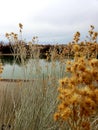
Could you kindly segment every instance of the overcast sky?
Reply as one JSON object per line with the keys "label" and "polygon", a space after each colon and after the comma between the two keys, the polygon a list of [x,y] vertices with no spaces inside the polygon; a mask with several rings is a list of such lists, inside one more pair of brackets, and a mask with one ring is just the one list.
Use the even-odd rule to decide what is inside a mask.
{"label": "overcast sky", "polygon": [[8,33],[13,32],[17,33],[19,32],[18,23],[22,23],[23,25],[23,36],[26,41],[31,41],[32,37],[37,35],[39,38],[39,43],[67,43],[71,41],[75,32],[80,30],[81,36],[82,34],[81,39],[86,37],[90,25],[94,25],[96,30],[98,31],[98,0],[0,0],[0,41],[4,39],[5,41],[4,36],[7,31]]}

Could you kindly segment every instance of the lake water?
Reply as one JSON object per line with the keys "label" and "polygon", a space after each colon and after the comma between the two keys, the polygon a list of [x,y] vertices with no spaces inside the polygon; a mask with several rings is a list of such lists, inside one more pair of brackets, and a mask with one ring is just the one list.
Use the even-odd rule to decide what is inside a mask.
{"label": "lake water", "polygon": [[3,56],[1,57],[0,58],[1,62],[3,63],[4,69],[4,70],[1,76],[3,77],[1,78],[8,79],[28,79],[41,78],[49,76],[56,76],[58,78],[63,77],[65,73],[64,74],[65,70],[65,63],[61,63],[57,61],[53,62],[49,62],[44,59],[27,59],[25,62],[25,64],[21,65],[20,62],[15,62],[15,61],[12,56]]}

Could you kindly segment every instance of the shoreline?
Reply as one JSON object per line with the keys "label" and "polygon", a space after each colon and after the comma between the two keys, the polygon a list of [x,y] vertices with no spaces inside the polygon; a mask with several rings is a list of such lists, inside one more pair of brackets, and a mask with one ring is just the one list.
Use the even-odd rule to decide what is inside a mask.
{"label": "shoreline", "polygon": [[28,80],[22,79],[0,79],[0,82],[22,82],[20,81],[26,82],[33,81],[35,80],[30,80],[26,79]]}

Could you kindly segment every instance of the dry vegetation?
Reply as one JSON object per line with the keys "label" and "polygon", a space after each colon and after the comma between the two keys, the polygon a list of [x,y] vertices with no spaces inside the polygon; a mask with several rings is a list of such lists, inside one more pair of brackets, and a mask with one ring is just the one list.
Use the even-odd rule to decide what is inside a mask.
{"label": "dry vegetation", "polygon": [[[39,61],[40,49],[31,44],[36,44],[38,37],[33,37],[32,41],[28,43],[30,58],[32,59],[36,59],[34,63],[31,59],[31,64],[29,69],[31,77],[29,81],[27,80],[26,73],[27,68],[26,64],[27,52],[25,45],[22,39],[22,32],[23,26],[20,22],[19,27],[19,36],[14,33],[6,33],[6,36],[9,40],[12,46],[13,51],[15,55],[13,55],[15,62],[19,60],[24,70],[24,76],[25,82],[20,80],[16,82],[4,82],[1,78],[0,85],[0,129],[3,130],[98,130],[98,62],[97,58],[98,54],[98,45],[97,41],[98,33],[94,31],[94,27],[92,25],[89,31],[88,41],[79,42],[80,37],[80,33],[78,31],[74,36],[73,42],[62,48],[59,47],[59,52],[57,46],[49,50],[46,54],[46,61],[51,60],[51,66],[47,64],[46,69],[47,67],[47,74],[40,75],[42,70]],[[36,78],[32,79],[33,70],[32,66],[36,65]],[[57,73],[57,66],[56,61],[59,61],[59,70]],[[3,70],[2,63],[0,65],[0,75]],[[65,63],[66,65],[66,71],[65,68]]]}

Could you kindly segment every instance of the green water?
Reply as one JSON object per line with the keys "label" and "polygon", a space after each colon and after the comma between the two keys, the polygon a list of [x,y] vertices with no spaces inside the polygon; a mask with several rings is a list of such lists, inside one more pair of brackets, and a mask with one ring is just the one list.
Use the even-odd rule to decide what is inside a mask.
{"label": "green water", "polygon": [[65,63],[61,63],[58,61],[53,62],[49,62],[44,59],[27,59],[24,64],[19,63],[21,62],[13,61],[15,60],[11,57],[7,56],[3,57],[2,56],[1,60],[3,64],[4,68],[4,70],[2,74],[2,78],[9,79],[34,79],[46,77],[50,76],[53,77],[53,76],[57,78],[59,78],[64,77],[65,73]]}

